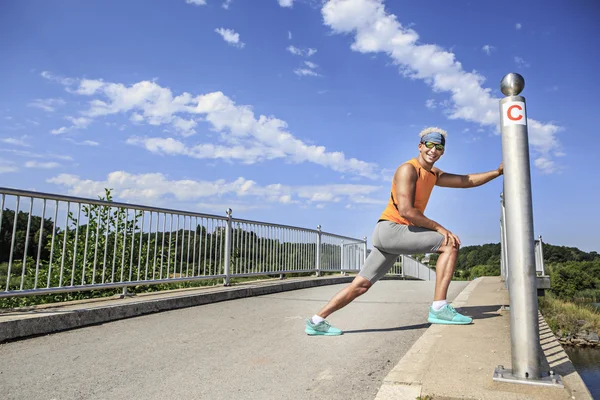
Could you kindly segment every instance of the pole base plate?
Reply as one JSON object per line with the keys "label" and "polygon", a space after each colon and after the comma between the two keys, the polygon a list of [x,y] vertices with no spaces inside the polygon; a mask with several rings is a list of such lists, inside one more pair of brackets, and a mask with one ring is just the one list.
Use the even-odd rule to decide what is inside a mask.
{"label": "pole base plate", "polygon": [[494,369],[493,380],[498,382],[513,383],[543,386],[547,386],[560,388],[564,388],[564,385],[559,375],[555,374],[552,370],[545,376],[538,378],[525,378],[514,376],[511,369],[507,369],[500,365]]}

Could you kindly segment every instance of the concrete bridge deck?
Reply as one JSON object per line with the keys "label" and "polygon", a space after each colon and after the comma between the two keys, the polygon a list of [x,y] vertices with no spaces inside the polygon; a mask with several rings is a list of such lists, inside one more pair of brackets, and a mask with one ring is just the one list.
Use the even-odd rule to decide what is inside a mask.
{"label": "concrete bridge deck", "polygon": [[[308,285],[295,282],[246,285],[247,290],[257,286],[263,295],[206,304],[120,320],[47,335],[6,342],[0,345],[0,385],[3,399],[377,399],[415,399],[419,396],[432,395],[434,399],[587,399],[592,398],[561,348],[542,326],[542,346],[549,357],[550,364],[563,378],[565,389],[492,382],[492,372],[499,363],[510,367],[510,340],[508,312],[499,309],[508,303],[508,294],[498,278],[481,278],[473,282],[452,282],[448,298],[476,320],[470,326],[430,326],[426,320],[434,282],[387,280],[379,282],[365,295],[332,316],[330,321],[346,332],[340,337],[307,337],[303,331],[305,318],[311,315],[342,287],[340,283],[289,291],[263,289],[269,286],[286,285],[296,288]],[[35,311],[0,315],[0,330],[20,320],[20,326],[85,319],[84,315],[111,315],[166,309],[168,299],[165,294],[131,299],[79,303],[57,310],[42,308]],[[213,288],[201,295],[218,298],[218,293],[231,292],[223,298],[235,298],[235,288]],[[186,291],[176,295],[187,299],[194,294]],[[191,300],[181,300],[182,304],[193,305]],[[340,282],[351,278],[336,278]]]}

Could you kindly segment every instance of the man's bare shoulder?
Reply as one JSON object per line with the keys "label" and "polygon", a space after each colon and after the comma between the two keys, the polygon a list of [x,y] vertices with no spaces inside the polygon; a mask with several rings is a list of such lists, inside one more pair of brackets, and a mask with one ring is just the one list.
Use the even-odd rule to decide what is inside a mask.
{"label": "man's bare shoulder", "polygon": [[404,163],[398,167],[395,173],[394,178],[397,182],[398,181],[405,179],[412,179],[416,178],[417,174],[416,169],[412,165],[408,163]]}
{"label": "man's bare shoulder", "polygon": [[437,176],[439,176],[439,175],[444,173],[444,171],[443,171],[437,167],[433,166],[431,171]]}

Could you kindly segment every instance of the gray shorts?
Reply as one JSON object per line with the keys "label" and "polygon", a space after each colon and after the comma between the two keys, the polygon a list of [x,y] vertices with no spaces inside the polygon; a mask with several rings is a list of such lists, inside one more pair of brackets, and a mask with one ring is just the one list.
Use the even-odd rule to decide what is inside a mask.
{"label": "gray shorts", "polygon": [[444,236],[437,232],[420,227],[399,224],[389,221],[381,221],[376,224],[372,237],[373,248],[366,260],[364,265],[359,275],[374,283],[386,274],[393,265],[399,255],[403,254],[407,255],[419,253],[436,253],[444,241]]}

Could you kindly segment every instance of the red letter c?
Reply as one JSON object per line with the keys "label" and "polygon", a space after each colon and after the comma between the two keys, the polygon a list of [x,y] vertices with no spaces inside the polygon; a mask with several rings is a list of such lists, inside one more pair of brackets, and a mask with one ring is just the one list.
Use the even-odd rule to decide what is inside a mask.
{"label": "red letter c", "polygon": [[513,117],[512,114],[512,110],[515,108],[519,110],[520,111],[522,111],[522,107],[518,105],[513,105],[509,107],[507,111],[507,116],[510,120],[515,121],[521,120],[523,117],[520,113],[517,117]]}

